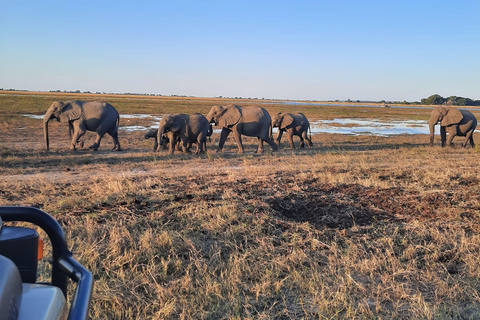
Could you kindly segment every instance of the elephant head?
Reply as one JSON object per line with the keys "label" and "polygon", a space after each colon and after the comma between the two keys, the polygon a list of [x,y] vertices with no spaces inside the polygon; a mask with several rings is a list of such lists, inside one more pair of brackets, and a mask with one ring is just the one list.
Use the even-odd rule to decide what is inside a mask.
{"label": "elephant head", "polygon": [[147,139],[152,138],[156,138],[157,136],[158,129],[149,129],[145,134],[144,138]]}
{"label": "elephant head", "polygon": [[234,105],[228,106],[213,106],[210,111],[206,117],[209,123],[215,123],[215,125],[222,127],[230,127],[238,123],[241,117],[241,113],[238,107]]}
{"label": "elephant head", "polygon": [[[65,122],[69,122],[80,118],[82,114],[82,109],[80,105],[76,103],[67,102],[59,101],[54,101],[48,109],[44,117],[44,133],[47,152],[49,148],[48,122],[54,118],[58,121]],[[68,126],[70,127],[69,133],[71,136],[72,126]]]}
{"label": "elephant head", "polygon": [[432,112],[429,120],[430,138],[430,146],[433,146],[434,136],[434,127],[439,121],[443,128],[451,125],[457,124],[463,119],[463,115],[459,110],[455,108],[445,107],[441,107],[436,107]]}
{"label": "elephant head", "polygon": [[292,124],[294,119],[293,118],[290,114],[286,113],[278,113],[275,117],[272,122],[272,127],[277,127],[281,130],[283,130],[285,129]]}

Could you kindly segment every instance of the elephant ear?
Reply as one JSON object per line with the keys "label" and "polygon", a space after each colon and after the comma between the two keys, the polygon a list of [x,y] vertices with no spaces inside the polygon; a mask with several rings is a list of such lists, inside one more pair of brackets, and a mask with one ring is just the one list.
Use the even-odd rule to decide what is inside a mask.
{"label": "elephant ear", "polygon": [[67,122],[75,120],[80,118],[82,114],[82,108],[79,104],[75,103],[67,103],[62,107],[62,111],[59,116],[61,122]]}
{"label": "elephant ear", "polygon": [[234,125],[238,123],[241,117],[241,113],[239,108],[237,108],[239,107],[234,105],[232,106],[228,106],[220,118],[219,122],[219,126],[224,127],[229,127]]}
{"label": "elephant ear", "polygon": [[293,117],[289,114],[284,114],[282,118],[280,129],[285,129],[293,123]]}
{"label": "elephant ear", "polygon": [[[181,130],[183,128],[187,126],[186,121],[183,117],[179,116],[176,116],[174,120],[172,125],[171,130],[173,133],[178,134]],[[185,133],[187,134],[189,132]],[[189,130],[185,130],[187,131]]]}
{"label": "elephant ear", "polygon": [[445,115],[441,121],[441,126],[448,126],[459,123],[463,118],[463,116],[461,112],[458,109],[454,108],[448,108],[447,110],[447,114]]}

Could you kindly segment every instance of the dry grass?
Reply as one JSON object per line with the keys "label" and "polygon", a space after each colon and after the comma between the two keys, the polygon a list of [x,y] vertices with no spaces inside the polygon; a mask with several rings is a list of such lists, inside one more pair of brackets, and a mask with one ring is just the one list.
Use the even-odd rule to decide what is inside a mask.
{"label": "dry grass", "polygon": [[[56,136],[54,152],[44,153],[39,123],[19,117],[19,122],[8,122],[0,127],[0,161],[0,205],[25,205],[38,207],[51,214],[63,225],[76,258],[94,273],[96,281],[91,313],[93,319],[336,319],[480,319],[480,233],[480,173],[478,150],[428,148],[426,136],[356,137],[323,134],[314,136],[315,149],[253,154],[254,140],[246,141],[247,154],[237,156],[234,143],[228,142],[228,151],[222,155],[213,152],[200,156],[176,154],[172,156],[150,152],[151,143],[137,133],[122,133],[120,139],[126,151],[119,153],[106,151],[112,140],[106,137],[99,152],[67,152],[66,127],[51,125],[51,135]],[[28,128],[30,135],[23,135],[17,124]]]}

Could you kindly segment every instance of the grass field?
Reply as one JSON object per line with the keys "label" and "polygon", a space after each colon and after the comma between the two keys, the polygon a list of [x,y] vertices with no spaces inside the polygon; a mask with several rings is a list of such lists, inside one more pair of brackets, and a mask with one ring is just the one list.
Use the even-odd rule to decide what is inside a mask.
{"label": "grass field", "polygon": [[[455,148],[440,148],[438,135],[435,148],[428,147],[428,135],[404,135],[388,137],[318,134],[313,136],[314,148],[303,150],[282,149],[273,153],[267,146],[265,154],[255,155],[255,139],[245,139],[246,154],[237,155],[234,141],[228,140],[224,154],[215,154],[214,147],[218,137],[214,135],[207,154],[201,156],[152,152],[152,141],[143,139],[143,133],[121,131],[119,136],[124,152],[109,152],[113,140],[106,135],[98,152],[85,150],[68,151],[67,125],[55,122],[50,125],[51,152],[45,153],[41,120],[26,118],[23,114],[43,114],[53,100],[64,99],[103,100],[111,103],[123,114],[133,113],[158,114],[174,112],[207,112],[213,104],[259,104],[266,101],[181,98],[177,97],[103,96],[15,93],[0,94],[0,205],[34,206],[52,215],[62,224],[75,258],[92,271],[96,280],[90,315],[95,319],[480,319],[480,198],[479,133],[475,134],[476,149],[465,149]],[[354,117],[404,120],[429,118],[430,109],[410,109],[299,105],[287,106],[276,100],[263,105],[271,114],[282,111],[303,112],[311,119]],[[142,119],[129,120],[128,125],[143,125]],[[93,139],[93,133],[86,136],[86,147]],[[45,258],[41,270],[49,267]]]}

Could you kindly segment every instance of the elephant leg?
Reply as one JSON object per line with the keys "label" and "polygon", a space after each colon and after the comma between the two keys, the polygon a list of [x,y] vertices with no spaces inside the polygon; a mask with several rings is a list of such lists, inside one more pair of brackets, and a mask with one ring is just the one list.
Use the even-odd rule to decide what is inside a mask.
{"label": "elephant leg", "polygon": [[287,132],[288,134],[288,139],[290,146],[291,149],[295,149],[293,138],[293,133],[291,132]]}
{"label": "elephant leg", "polygon": [[311,148],[313,144],[309,138],[308,137],[307,130],[305,130],[302,134],[303,139],[306,141],[307,141],[308,147]]}
{"label": "elephant leg", "polygon": [[222,129],[221,133],[218,147],[217,152],[222,152],[223,150],[224,145],[229,134],[230,134],[231,130],[225,129],[226,128]]}
{"label": "elephant leg", "polygon": [[174,150],[176,146],[177,142],[177,138],[172,132],[168,132],[167,137],[168,135],[169,143],[169,151],[168,151],[170,155],[172,155],[174,154]]}
{"label": "elephant leg", "polygon": [[452,141],[455,136],[456,136],[456,132],[457,130],[455,126],[450,126],[448,132],[448,137],[446,143],[447,146],[452,146]]}
{"label": "elephant leg", "polygon": [[279,148],[281,145],[281,139],[283,134],[283,130],[279,129],[278,138],[277,136],[277,141]]}
{"label": "elephant leg", "polygon": [[184,154],[189,153],[190,153],[191,142],[186,139],[188,138],[184,137],[181,137],[181,141],[180,139],[182,151]]}
{"label": "elephant leg", "polygon": [[470,144],[473,149],[475,146],[475,144],[473,138],[473,130],[472,133],[470,136]]}
{"label": "elephant leg", "polygon": [[440,127],[441,139],[441,146],[444,147],[445,147],[446,141],[446,128],[443,126]]}
{"label": "elephant leg", "polygon": [[76,150],[76,146],[79,145],[82,147],[83,147],[83,142],[81,143],[78,142],[78,139],[85,134],[86,130],[85,126],[81,124],[74,124],[74,127],[72,136],[71,145],[70,149],[74,151]]}
{"label": "elephant leg", "polygon": [[207,139],[205,136],[203,140],[201,143],[202,144],[202,148],[203,152],[207,152]]}
{"label": "elephant leg", "polygon": [[244,149],[241,138],[241,134],[237,131],[239,130],[234,129],[233,131],[235,140],[237,144],[239,154],[244,153]]}
{"label": "elephant leg", "polygon": [[110,126],[112,125],[108,126],[104,123],[101,123],[97,129],[96,130],[96,138],[94,144],[89,147],[91,149],[94,151],[97,151],[100,145],[101,140],[107,131],[109,131],[109,129],[113,127]]}
{"label": "elephant leg", "polygon": [[471,141],[472,133],[473,135],[473,130],[471,130],[467,132],[465,138],[463,145],[464,148],[466,148],[468,143]]}
{"label": "elephant leg", "polygon": [[[266,139],[261,139],[263,140],[269,144],[272,148],[273,152],[274,151],[278,150],[280,144],[280,140],[278,145],[274,142],[273,135],[271,135],[267,134]],[[281,140],[281,136],[279,133],[279,137]]]}
{"label": "elephant leg", "polygon": [[[112,137],[114,144],[112,151],[120,151],[122,150],[118,139],[118,129],[116,126],[115,128],[107,132]],[[158,143],[155,135],[155,144],[154,149],[156,150],[157,146],[158,148]]]}
{"label": "elephant leg", "polygon": [[100,145],[101,140],[103,136],[98,133],[97,132],[96,137],[94,144],[93,144],[88,148],[91,149],[94,151],[97,151]]}
{"label": "elephant leg", "polygon": [[274,151],[278,150],[279,146],[273,141],[273,138],[269,138],[271,139],[266,140],[272,148],[273,152]]}
{"label": "elephant leg", "polygon": [[263,153],[264,149],[263,148],[263,141],[259,136],[258,138],[258,147],[256,153],[260,153],[259,154]]}
{"label": "elephant leg", "polygon": [[197,146],[195,154],[203,153],[204,152],[204,148],[206,141],[206,136],[203,136],[201,133],[197,138]]}
{"label": "elephant leg", "polygon": [[300,146],[298,147],[302,148],[305,148],[305,140],[303,136],[301,135],[303,134],[298,134],[297,136],[299,137],[300,141]]}

